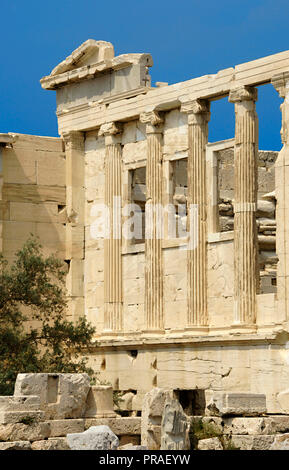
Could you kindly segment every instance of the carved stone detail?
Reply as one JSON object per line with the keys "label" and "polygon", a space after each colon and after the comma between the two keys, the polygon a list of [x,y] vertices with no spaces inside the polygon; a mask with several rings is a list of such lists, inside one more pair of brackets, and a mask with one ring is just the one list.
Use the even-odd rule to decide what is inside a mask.
{"label": "carved stone detail", "polygon": [[65,149],[67,150],[71,149],[78,150],[84,150],[84,136],[82,132],[76,131],[70,131],[62,134],[62,137],[65,145]]}
{"label": "carved stone detail", "polygon": [[153,126],[157,126],[163,123],[163,120],[159,113],[156,111],[151,111],[149,112],[144,112],[140,114],[140,120],[141,122],[146,124],[150,124]]}
{"label": "carved stone detail", "polygon": [[122,129],[121,125],[119,123],[113,122],[109,122],[101,125],[98,135],[101,136],[109,136],[121,133]]}

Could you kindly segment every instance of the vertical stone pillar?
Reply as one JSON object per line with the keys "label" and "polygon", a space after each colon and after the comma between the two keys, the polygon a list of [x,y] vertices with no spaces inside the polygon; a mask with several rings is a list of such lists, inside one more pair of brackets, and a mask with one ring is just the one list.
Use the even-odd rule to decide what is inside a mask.
{"label": "vertical stone pillar", "polygon": [[76,131],[71,131],[63,134],[63,138],[65,146],[66,162],[66,209],[67,213],[66,234],[66,261],[68,264],[68,272],[66,280],[66,285],[69,297],[69,311],[75,321],[80,316],[84,315],[84,209],[85,205],[84,194],[84,133]]}
{"label": "vertical stone pillar", "polygon": [[105,160],[105,204],[108,210],[108,219],[107,236],[104,243],[104,331],[116,334],[123,330],[123,312],[122,277],[122,238],[121,215],[121,195],[122,191],[121,184],[122,162],[122,156],[120,138],[121,128],[113,122],[102,125],[99,132],[100,136],[104,135],[106,151]]}
{"label": "vertical stone pillar", "polygon": [[145,263],[145,308],[146,330],[154,332],[162,331],[164,327],[163,308],[163,272],[162,249],[162,234],[163,224],[161,207],[162,201],[162,120],[157,112],[149,112],[140,114],[141,122],[146,123],[147,145],[146,189],[146,206]]}
{"label": "vertical stone pillar", "polygon": [[258,182],[257,175],[258,129],[258,120],[255,108],[255,102],[257,98],[257,89],[243,86],[230,91],[229,101],[235,104],[235,162],[234,166],[235,176],[234,215],[234,270],[235,280],[234,284],[235,310],[235,323],[250,327],[256,323],[256,313],[257,309],[256,296],[259,286],[258,246],[256,220]]}
{"label": "vertical stone pillar", "polygon": [[208,323],[207,300],[207,201],[206,178],[206,146],[208,139],[208,122],[210,117],[209,106],[209,102],[204,100],[195,100],[182,104],[181,111],[188,114],[188,194],[187,198],[188,212],[188,227],[189,235],[187,257],[188,290],[187,305],[187,326],[190,328],[201,327],[207,327]]}
{"label": "vertical stone pillar", "polygon": [[281,104],[282,120],[281,137],[283,146],[275,163],[275,187],[277,203],[276,212],[276,224],[277,228],[276,237],[276,250],[278,258],[277,271],[277,308],[278,318],[279,322],[288,321],[289,317],[289,245],[288,241],[289,229],[289,188],[287,176],[289,176],[289,71],[284,73],[276,75],[272,78],[272,83],[279,95],[285,101]]}

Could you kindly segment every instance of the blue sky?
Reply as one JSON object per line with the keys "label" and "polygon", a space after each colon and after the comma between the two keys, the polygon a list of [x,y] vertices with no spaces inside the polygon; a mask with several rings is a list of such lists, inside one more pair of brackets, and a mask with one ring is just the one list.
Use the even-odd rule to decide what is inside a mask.
{"label": "blue sky", "polygon": [[[68,0],[41,2],[34,0],[2,0],[0,34],[1,46],[0,89],[0,132],[16,132],[41,135],[58,135],[55,111],[55,92],[42,90],[38,79],[49,74],[52,68],[88,38],[110,41],[114,44],[116,55],[131,52],[151,52],[155,64],[151,70],[152,81],[165,81],[170,84],[217,71],[244,62],[289,49],[289,0],[220,0],[216,1],[194,0],[147,0],[143,2],[136,0],[111,0],[107,1],[89,0]],[[260,125],[260,149],[280,150],[280,113],[279,108],[281,101],[271,85],[259,87],[259,99],[257,107]],[[213,103],[209,140],[214,141],[232,137],[234,133],[233,105],[225,99]]]}

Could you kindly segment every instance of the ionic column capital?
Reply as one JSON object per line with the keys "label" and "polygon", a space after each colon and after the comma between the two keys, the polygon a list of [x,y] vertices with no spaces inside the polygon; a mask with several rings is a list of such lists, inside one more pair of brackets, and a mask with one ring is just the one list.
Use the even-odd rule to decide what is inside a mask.
{"label": "ionic column capital", "polygon": [[210,118],[210,101],[202,99],[197,99],[182,103],[180,110],[180,112],[184,113],[188,115],[188,124],[200,124],[209,122]]}
{"label": "ionic column capital", "polygon": [[148,111],[150,112],[145,112],[141,113],[139,118],[141,123],[147,124],[146,125],[146,132],[147,134],[154,133],[161,133],[163,130],[162,126],[163,122],[163,119],[161,115],[156,111]]}
{"label": "ionic column capital", "polygon": [[258,91],[256,88],[247,86],[239,86],[231,89],[229,95],[229,102],[234,103],[242,102],[243,101],[257,101],[258,95]]}
{"label": "ionic column capital", "polygon": [[62,134],[62,136],[66,150],[71,150],[69,149],[78,150],[84,150],[84,136],[83,132],[77,131],[69,131]]}
{"label": "ionic column capital", "polygon": [[282,72],[284,73],[274,75],[271,80],[271,82],[281,98],[285,98],[286,94],[286,91],[288,94],[289,88],[289,72]]}
{"label": "ionic column capital", "polygon": [[122,126],[120,123],[116,122],[109,122],[101,125],[98,134],[99,137],[104,136],[105,138],[105,145],[115,144],[120,143],[120,135],[122,132]]}

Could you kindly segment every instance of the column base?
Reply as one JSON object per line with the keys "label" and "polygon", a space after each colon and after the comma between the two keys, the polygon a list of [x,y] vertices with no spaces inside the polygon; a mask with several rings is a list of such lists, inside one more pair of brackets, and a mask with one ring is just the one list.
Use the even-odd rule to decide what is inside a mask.
{"label": "column base", "polygon": [[204,334],[204,335],[209,333],[209,326],[195,325],[189,325],[184,328],[184,332],[187,332],[192,333],[197,335],[201,335]]}
{"label": "column base", "polygon": [[253,333],[257,331],[257,325],[255,324],[247,324],[239,323],[235,323],[231,325],[231,328],[232,334]]}
{"label": "column base", "polygon": [[154,336],[163,335],[165,334],[165,330],[163,329],[147,329],[142,331],[142,336]]}
{"label": "column base", "polygon": [[103,330],[101,333],[100,337],[111,337],[116,338],[114,337],[122,336],[122,337],[126,335],[127,334],[123,331]]}

